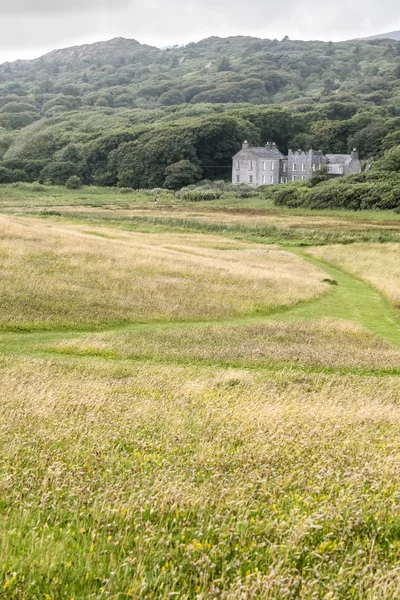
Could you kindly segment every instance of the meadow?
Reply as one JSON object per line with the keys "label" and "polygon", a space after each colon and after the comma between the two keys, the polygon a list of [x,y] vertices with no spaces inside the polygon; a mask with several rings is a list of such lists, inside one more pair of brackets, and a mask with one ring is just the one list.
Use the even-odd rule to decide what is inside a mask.
{"label": "meadow", "polygon": [[[289,598],[313,599],[383,599],[400,597],[400,320],[397,297],[399,216],[315,211],[308,222],[307,212],[280,209],[255,201],[194,207],[173,200],[160,208],[147,194],[125,195],[113,190],[57,190],[35,192],[6,186],[0,188],[0,598],[18,600],[149,599],[237,600]],[[81,197],[102,195],[95,208]]]}

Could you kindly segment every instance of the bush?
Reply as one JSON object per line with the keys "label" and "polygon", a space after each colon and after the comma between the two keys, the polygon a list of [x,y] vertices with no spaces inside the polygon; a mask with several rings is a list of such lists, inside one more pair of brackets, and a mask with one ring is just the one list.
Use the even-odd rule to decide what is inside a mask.
{"label": "bush", "polygon": [[133,188],[129,187],[122,187],[124,188],[120,188],[119,191],[122,194],[129,194],[134,192]]}
{"label": "bush", "polygon": [[214,189],[210,189],[196,188],[194,189],[185,189],[181,190],[179,198],[184,201],[194,202],[209,201],[217,200],[221,198],[223,194],[223,190]]}
{"label": "bush", "polygon": [[78,176],[74,175],[70,177],[69,178],[65,184],[68,189],[78,189],[83,186],[82,185],[81,179]]}

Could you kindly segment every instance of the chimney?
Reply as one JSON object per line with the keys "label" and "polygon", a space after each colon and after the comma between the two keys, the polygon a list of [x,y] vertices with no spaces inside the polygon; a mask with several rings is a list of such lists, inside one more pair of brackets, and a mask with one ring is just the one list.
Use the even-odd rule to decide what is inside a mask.
{"label": "chimney", "polygon": [[353,160],[357,160],[359,159],[359,155],[357,149],[355,148],[353,148],[353,150],[351,154],[351,156]]}
{"label": "chimney", "polygon": [[249,144],[247,140],[245,140],[242,145],[242,149],[245,150],[247,150],[249,148]]}

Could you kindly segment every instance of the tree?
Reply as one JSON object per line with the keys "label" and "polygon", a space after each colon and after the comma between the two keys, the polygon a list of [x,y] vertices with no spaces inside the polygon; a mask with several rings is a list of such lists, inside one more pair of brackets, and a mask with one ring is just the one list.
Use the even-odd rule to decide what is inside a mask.
{"label": "tree", "polygon": [[160,104],[166,106],[177,105],[185,103],[185,98],[181,91],[177,90],[178,89],[174,89],[166,92],[161,95],[159,99]]}
{"label": "tree", "polygon": [[230,71],[232,70],[232,66],[230,60],[227,56],[222,56],[220,60],[217,65],[217,71],[220,72]]}
{"label": "tree", "polygon": [[188,160],[183,160],[168,166],[165,170],[165,176],[164,187],[175,190],[192,184],[200,180],[202,176],[202,169]]}
{"label": "tree", "polygon": [[70,177],[69,177],[65,184],[68,189],[79,189],[82,185],[81,179],[78,176],[74,175]]}

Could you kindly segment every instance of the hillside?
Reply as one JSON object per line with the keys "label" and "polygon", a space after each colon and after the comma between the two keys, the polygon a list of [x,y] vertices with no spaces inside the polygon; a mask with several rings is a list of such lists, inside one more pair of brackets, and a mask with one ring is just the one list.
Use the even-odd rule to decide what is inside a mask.
{"label": "hillside", "polygon": [[211,37],[200,42],[162,50],[123,38],[54,51],[37,60],[0,64],[0,182],[37,179],[62,184],[72,175],[77,175],[86,183],[140,187],[164,186],[166,179],[165,169],[184,160],[190,163],[182,181],[190,183],[204,177],[213,179],[229,176],[229,162],[245,136],[253,144],[262,144],[273,138],[281,149],[315,146],[329,152],[344,152],[357,145],[363,158],[377,156],[397,142],[400,87],[400,44],[386,40],[357,41],[336,43],[269,40],[240,36],[228,38]]}
{"label": "hillside", "polygon": [[379,39],[383,39],[400,40],[400,31],[395,31],[387,33],[386,33],[373,36],[365,38],[365,39],[370,40]]}

